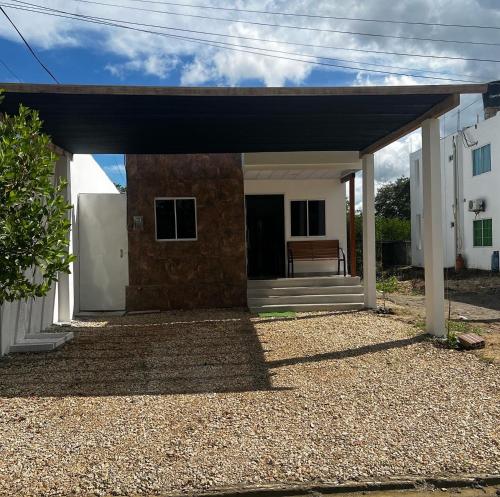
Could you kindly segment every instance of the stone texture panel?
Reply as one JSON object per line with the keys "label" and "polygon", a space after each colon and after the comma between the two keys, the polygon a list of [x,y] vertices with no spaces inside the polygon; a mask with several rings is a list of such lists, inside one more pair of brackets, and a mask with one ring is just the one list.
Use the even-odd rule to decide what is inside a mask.
{"label": "stone texture panel", "polygon": [[[243,177],[240,154],[198,154],[194,155],[126,155],[129,240],[129,285],[127,289],[127,310],[159,309],[163,310],[211,307],[246,307],[246,263]],[[196,197],[198,240],[194,241],[155,241],[154,201],[155,197]],[[143,230],[135,232],[132,228],[133,216],[143,216]]]}

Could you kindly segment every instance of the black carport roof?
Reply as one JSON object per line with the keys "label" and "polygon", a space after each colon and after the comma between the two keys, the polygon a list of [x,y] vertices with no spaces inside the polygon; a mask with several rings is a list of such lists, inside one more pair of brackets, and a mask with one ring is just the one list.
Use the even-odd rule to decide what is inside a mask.
{"label": "black carport roof", "polygon": [[373,152],[418,127],[426,118],[439,116],[458,105],[460,93],[485,93],[487,84],[456,85],[360,87],[242,88],[100,86],[68,85],[0,84],[5,90],[5,98],[0,107],[1,112],[16,113],[20,102],[39,111],[46,131],[56,145],[72,153],[128,153],[132,154],[297,151],[323,150]]}

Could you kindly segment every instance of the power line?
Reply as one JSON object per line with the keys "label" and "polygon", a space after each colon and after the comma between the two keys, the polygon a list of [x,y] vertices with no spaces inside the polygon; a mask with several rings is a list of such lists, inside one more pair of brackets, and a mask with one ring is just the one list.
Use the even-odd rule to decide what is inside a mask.
{"label": "power line", "polygon": [[16,74],[7,64],[4,60],[0,59],[0,63],[18,82],[21,82],[21,80]]}
{"label": "power line", "polygon": [[245,20],[239,19],[223,18],[194,14],[188,14],[170,11],[166,11],[136,7],[90,0],[74,0],[72,1],[83,3],[111,7],[115,7],[139,11],[156,13],[208,20],[212,20],[235,23],[256,25],[277,28],[282,28],[327,33],[332,33],[384,38],[399,39],[417,41],[425,41],[445,43],[466,44],[486,46],[500,46],[500,43],[490,42],[469,41],[453,39],[454,40],[435,38],[416,37],[399,35],[392,35],[376,33],[367,33],[361,32],[309,27],[293,25],[286,25]]}
{"label": "power line", "polygon": [[451,117],[455,115],[464,111],[469,108],[473,105],[477,103],[481,100],[482,100],[482,96],[480,97],[479,97],[464,107],[458,107],[455,111],[448,114],[446,115],[449,117]]}
{"label": "power line", "polygon": [[[409,57],[428,58],[442,60],[450,60],[469,61],[493,63],[500,63],[500,59],[495,59],[472,57],[459,57],[461,56],[426,54],[402,52],[397,52],[380,50],[362,49],[355,48],[303,43],[289,41],[268,39],[256,37],[251,37],[221,33],[168,26],[159,26],[139,23],[135,23],[145,26],[156,27],[169,30],[216,36],[220,37],[231,38],[268,43],[272,43],[313,48],[319,48],[335,50],[350,51],[361,53],[367,53],[381,55],[392,55]],[[70,15],[81,15],[55,9],[19,0],[10,0],[22,4],[27,5],[50,11],[66,13]],[[114,20],[120,22],[133,23],[129,21]],[[95,16],[86,16],[90,18]]]}
{"label": "power line", "polygon": [[[200,39],[202,40],[226,45],[238,48],[244,48],[269,51],[274,53],[278,53],[302,57],[308,57],[340,62],[353,63],[395,69],[408,70],[418,72],[437,74],[455,77],[471,77],[463,75],[425,69],[417,69],[400,66],[396,66],[387,64],[373,63],[362,61],[358,61],[350,59],[327,57],[315,54],[307,54],[277,50],[245,45],[222,42],[215,40]],[[100,17],[81,14],[76,14],[56,9],[41,6],[37,6],[47,11],[67,14],[71,16],[82,17],[88,19],[93,19],[101,21],[122,22],[126,24],[137,25],[145,27],[167,29],[200,33],[199,31],[174,28],[168,26],[156,25]],[[28,2],[22,2],[23,4],[36,6],[38,4],[32,4]],[[207,33],[214,35],[218,35],[215,33]],[[357,68],[361,70],[364,68]]]}
{"label": "power line", "polygon": [[[276,55],[265,52],[281,53],[297,55],[293,53],[249,46],[252,50],[248,50],[241,48],[246,46],[232,44],[200,38],[189,37],[142,29],[115,23],[114,20],[64,12],[70,15],[55,14],[56,9],[36,10],[31,8],[20,6],[19,7],[8,4],[9,7],[17,9],[30,11],[52,16],[80,20],[91,23],[111,26],[151,34],[192,42],[203,45],[239,52],[247,53],[269,57],[277,59],[287,60],[309,64],[351,70],[389,75],[405,76],[419,78],[459,82],[478,82],[473,80],[446,78],[388,71],[377,70],[323,62],[307,60]],[[316,58],[324,58],[316,55],[304,55],[298,54],[298,56]],[[254,50],[260,50],[256,53]]]}
{"label": "power line", "polygon": [[279,11],[256,10],[225,7],[196,4],[188,4],[173,2],[153,0],[129,0],[136,2],[148,4],[154,4],[193,8],[247,13],[273,15],[297,17],[315,19],[344,20],[364,22],[395,24],[443,27],[471,28],[478,29],[500,30],[500,26],[484,25],[463,24],[417,21],[393,20],[355,17],[337,16],[287,12]]}
{"label": "power line", "polygon": [[55,83],[59,84],[59,82],[53,74],[40,59],[31,47],[20,31],[12,20],[8,15],[2,6],[0,6],[0,9],[10,23],[14,28],[30,52],[39,64],[55,82]]}

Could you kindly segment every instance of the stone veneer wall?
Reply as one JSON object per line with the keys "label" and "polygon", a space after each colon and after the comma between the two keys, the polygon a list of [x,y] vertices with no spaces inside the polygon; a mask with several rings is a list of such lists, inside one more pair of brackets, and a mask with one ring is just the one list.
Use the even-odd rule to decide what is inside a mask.
{"label": "stone veneer wall", "polygon": [[[129,285],[126,292],[127,310],[178,309],[217,307],[246,307],[246,269],[244,191],[240,154],[198,154],[194,155],[126,155],[129,262]],[[196,197],[198,239],[194,241],[155,241],[154,197],[187,197]],[[133,216],[143,216],[143,230],[139,231],[133,230]]]}

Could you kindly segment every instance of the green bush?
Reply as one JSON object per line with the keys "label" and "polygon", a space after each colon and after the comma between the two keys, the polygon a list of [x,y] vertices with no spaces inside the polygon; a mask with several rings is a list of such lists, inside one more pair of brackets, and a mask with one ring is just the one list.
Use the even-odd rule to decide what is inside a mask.
{"label": "green bush", "polygon": [[49,137],[41,132],[42,125],[37,112],[20,105],[18,115],[4,115],[0,124],[0,302],[44,296],[49,290],[60,272],[69,272],[69,265],[74,257],[68,254],[70,222],[68,216],[71,205],[66,202],[63,193],[66,186],[65,182],[54,183],[54,169],[57,157],[51,151]]}
{"label": "green bush", "polygon": [[396,276],[391,276],[391,277],[379,279],[376,284],[377,290],[382,292],[389,293],[396,293],[399,287],[399,282]]}

